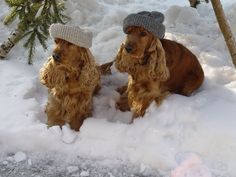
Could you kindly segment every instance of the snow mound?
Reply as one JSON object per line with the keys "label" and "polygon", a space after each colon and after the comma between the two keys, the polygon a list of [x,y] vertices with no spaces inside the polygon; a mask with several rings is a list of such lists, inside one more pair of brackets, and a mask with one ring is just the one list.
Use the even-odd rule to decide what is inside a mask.
{"label": "snow mound", "polygon": [[236,3],[233,4],[229,7],[227,8],[226,13],[227,17],[228,17],[231,28],[234,34],[235,37],[236,35],[236,12],[235,14],[236,8]]}
{"label": "snow mound", "polygon": [[167,24],[172,25],[180,24],[189,25],[199,25],[201,22],[200,16],[198,12],[195,8],[188,7],[172,6],[166,11],[165,15],[166,17]]}
{"label": "snow mound", "polygon": [[[190,97],[172,94],[158,107],[152,102],[143,118],[135,120],[133,124],[129,124],[132,116],[132,112],[122,112],[116,109],[115,104],[120,95],[115,89],[127,83],[127,75],[120,73],[112,66],[112,75],[102,77],[102,87],[99,93],[93,99],[93,116],[85,120],[79,132],[74,132],[66,125],[61,128],[57,126],[47,128],[44,109],[47,99],[47,89],[41,85],[38,79],[39,69],[51,53],[53,46],[53,40],[49,39],[49,51],[44,51],[37,45],[34,66],[27,66],[25,61],[27,52],[21,47],[21,43],[15,47],[8,57],[9,60],[0,62],[0,110],[0,152],[9,157],[0,159],[0,172],[5,163],[4,169],[11,165],[20,169],[20,164],[25,164],[25,169],[33,166],[38,170],[46,168],[50,169],[50,158],[45,162],[49,164],[45,168],[44,158],[45,152],[51,153],[66,154],[70,163],[73,157],[84,157],[90,159],[98,159],[111,169],[116,166],[109,162],[117,159],[123,162],[126,166],[131,163],[137,166],[134,170],[141,176],[150,169],[163,172],[163,176],[170,176],[171,172],[176,177],[197,177],[201,175],[205,177],[222,176],[232,177],[236,176],[235,164],[236,154],[236,121],[235,117],[236,113],[235,107],[236,101],[236,73],[229,55],[212,10],[208,5],[202,4],[196,9],[180,6],[186,5],[189,1],[181,1],[179,6],[171,6],[177,3],[172,0],[152,0],[148,1],[136,0],[123,1],[115,0],[72,0],[66,2],[68,16],[72,18],[69,24],[92,30],[94,35],[92,51],[98,64],[113,60],[125,36],[122,30],[122,19],[128,14],[143,10],[155,10],[165,12],[166,18],[166,38],[182,43],[196,55],[203,67],[205,75],[203,86]],[[89,171],[89,175],[97,174],[96,169],[89,169],[81,167],[74,163],[64,166],[64,159],[56,159],[65,177],[69,173],[79,176],[84,171]],[[227,15],[233,26],[235,16],[235,5],[228,7]],[[1,37],[7,38],[12,27],[7,27],[0,23]],[[29,151],[36,156],[34,152],[41,152],[38,169],[35,160],[29,161]],[[4,1],[0,1],[1,8],[0,15],[1,20],[8,11]],[[113,170],[110,176],[132,176],[128,174],[122,174],[123,165],[118,171]],[[20,153],[19,157],[13,158],[17,152],[24,152],[25,156]],[[183,158],[177,155],[187,153]],[[14,163],[21,159],[20,163]]]}

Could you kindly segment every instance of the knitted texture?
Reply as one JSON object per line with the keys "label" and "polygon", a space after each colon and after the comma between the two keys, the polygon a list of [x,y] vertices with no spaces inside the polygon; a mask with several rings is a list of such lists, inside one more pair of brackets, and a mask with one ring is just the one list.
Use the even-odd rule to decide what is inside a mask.
{"label": "knitted texture", "polygon": [[142,11],[135,14],[131,14],[126,17],[123,22],[123,31],[126,33],[127,28],[131,26],[143,27],[144,28],[148,31],[152,33],[157,37],[159,38],[163,38],[165,34],[165,26],[162,24],[164,20],[164,16],[162,13],[154,11],[150,12],[146,11]]}
{"label": "knitted texture", "polygon": [[62,39],[79,46],[81,47],[90,48],[92,45],[92,39],[93,37],[92,32],[91,32],[87,30],[82,29],[78,27],[65,25],[59,24],[52,24],[49,29],[50,36],[53,38],[58,38]]}

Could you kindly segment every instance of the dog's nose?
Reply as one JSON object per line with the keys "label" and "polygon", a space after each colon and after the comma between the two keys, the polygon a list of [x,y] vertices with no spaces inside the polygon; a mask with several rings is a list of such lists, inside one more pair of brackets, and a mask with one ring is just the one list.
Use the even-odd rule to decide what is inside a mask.
{"label": "dog's nose", "polygon": [[126,47],[125,45],[125,51],[126,49],[127,53],[131,53],[133,49],[131,45],[127,45]]}
{"label": "dog's nose", "polygon": [[59,53],[54,52],[52,56],[54,60],[59,61],[60,61],[60,57],[61,58]]}

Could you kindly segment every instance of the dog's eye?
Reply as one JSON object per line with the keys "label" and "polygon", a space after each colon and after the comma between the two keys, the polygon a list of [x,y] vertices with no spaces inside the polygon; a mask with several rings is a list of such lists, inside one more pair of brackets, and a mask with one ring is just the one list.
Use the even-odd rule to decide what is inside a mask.
{"label": "dog's eye", "polygon": [[139,34],[143,37],[147,35],[147,33],[143,31],[144,32],[142,32]]}

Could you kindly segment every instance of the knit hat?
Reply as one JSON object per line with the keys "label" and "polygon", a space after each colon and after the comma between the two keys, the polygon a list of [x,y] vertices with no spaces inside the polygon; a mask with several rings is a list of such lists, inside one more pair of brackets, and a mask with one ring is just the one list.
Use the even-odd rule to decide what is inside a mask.
{"label": "knit hat", "polygon": [[146,11],[142,11],[137,13],[128,15],[124,20],[123,23],[123,31],[126,33],[127,28],[131,26],[143,27],[144,28],[148,31],[152,33],[157,37],[159,38],[163,38],[165,33],[165,26],[162,24],[164,20],[164,16],[162,13],[155,11],[150,12]]}
{"label": "knit hat", "polygon": [[62,39],[79,46],[81,47],[90,48],[92,45],[92,36],[93,38],[92,32],[85,30],[75,26],[69,26],[61,24],[57,23],[59,24],[52,24],[49,29],[50,36],[53,38],[58,38]]}

